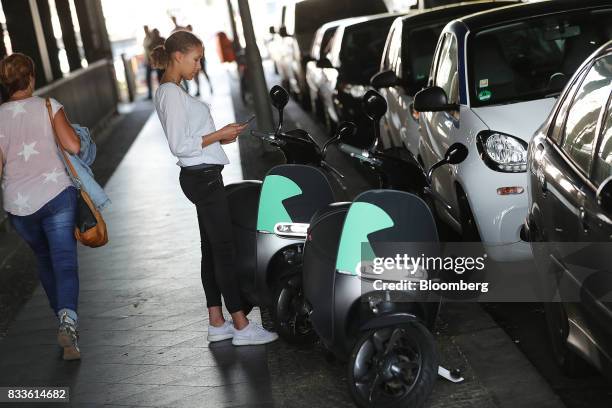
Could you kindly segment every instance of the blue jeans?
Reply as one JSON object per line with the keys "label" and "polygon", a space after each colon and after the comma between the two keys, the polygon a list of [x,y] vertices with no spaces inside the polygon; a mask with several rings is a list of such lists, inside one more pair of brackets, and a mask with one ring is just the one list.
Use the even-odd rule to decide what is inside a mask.
{"label": "blue jeans", "polygon": [[9,214],[10,221],[14,228],[33,250],[37,258],[38,270],[40,280],[49,300],[50,305],[56,314],[61,310],[67,309],[76,313],[77,309],[79,288],[76,240],[74,236],[76,217],[77,190],[73,187],[69,187],[58,195],[33,214],[26,216],[17,216]]}

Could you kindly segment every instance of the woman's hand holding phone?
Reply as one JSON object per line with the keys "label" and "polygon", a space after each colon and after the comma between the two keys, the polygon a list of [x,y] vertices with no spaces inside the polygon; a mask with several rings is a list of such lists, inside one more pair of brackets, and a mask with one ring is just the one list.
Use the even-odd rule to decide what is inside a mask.
{"label": "woman's hand holding phone", "polygon": [[220,144],[226,144],[230,143],[235,142],[240,133],[242,133],[246,128],[248,124],[243,124],[233,123],[226,126],[219,130],[220,134]]}

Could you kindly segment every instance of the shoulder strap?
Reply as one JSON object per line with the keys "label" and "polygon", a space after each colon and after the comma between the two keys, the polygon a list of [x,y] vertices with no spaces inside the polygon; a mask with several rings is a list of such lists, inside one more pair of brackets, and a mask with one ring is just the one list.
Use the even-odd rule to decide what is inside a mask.
{"label": "shoulder strap", "polygon": [[51,103],[48,97],[45,100],[49,118],[56,143],[65,164],[69,172],[72,179],[76,181],[78,186],[82,185],[81,184],[78,175],[73,166],[62,147],[57,134],[53,118]]}

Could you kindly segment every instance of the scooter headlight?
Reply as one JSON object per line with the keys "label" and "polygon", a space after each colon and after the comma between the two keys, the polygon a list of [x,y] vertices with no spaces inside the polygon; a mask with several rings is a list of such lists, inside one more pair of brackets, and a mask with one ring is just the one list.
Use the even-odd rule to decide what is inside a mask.
{"label": "scooter headlight", "polygon": [[526,172],[527,166],[527,152],[528,146],[526,142],[516,137],[498,132],[490,131],[480,132],[477,138],[477,144],[480,155],[483,160],[488,167],[496,171],[510,173],[515,173]]}
{"label": "scooter headlight", "polygon": [[276,223],[274,229],[274,233],[279,236],[288,237],[301,237],[306,238],[308,228],[310,224],[306,223],[286,223],[282,222],[280,223]]}

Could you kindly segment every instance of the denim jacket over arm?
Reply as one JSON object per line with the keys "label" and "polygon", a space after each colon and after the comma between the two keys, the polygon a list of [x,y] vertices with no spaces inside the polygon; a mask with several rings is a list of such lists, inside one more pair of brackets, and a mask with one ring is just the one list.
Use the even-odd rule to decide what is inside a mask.
{"label": "denim jacket over arm", "polygon": [[107,206],[111,202],[101,186],[95,181],[93,173],[90,167],[94,161],[97,153],[97,148],[90,135],[89,129],[76,124],[71,124],[80,139],[81,147],[78,155],[66,154],[75,170],[80,181],[80,183],[72,177],[72,181],[76,187],[81,189],[88,193],[96,207],[101,210]]}

